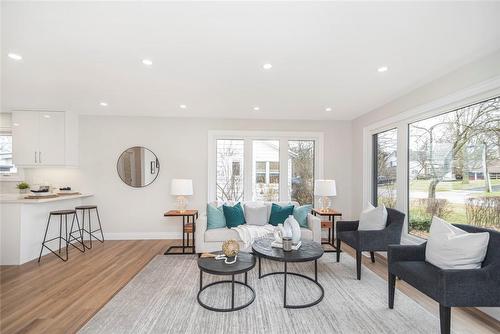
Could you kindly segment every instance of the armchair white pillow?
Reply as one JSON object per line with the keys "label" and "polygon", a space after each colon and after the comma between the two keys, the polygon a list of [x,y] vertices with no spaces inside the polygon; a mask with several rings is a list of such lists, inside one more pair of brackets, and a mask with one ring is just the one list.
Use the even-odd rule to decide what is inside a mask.
{"label": "armchair white pillow", "polygon": [[381,230],[386,227],[387,217],[387,210],[385,206],[381,205],[375,208],[371,203],[367,203],[365,210],[361,213],[359,221],[358,229],[359,231],[364,230]]}
{"label": "armchair white pillow", "polygon": [[434,216],[432,220],[429,236],[427,242],[425,255],[426,261],[442,269],[479,269],[486,255],[489,241],[489,232],[469,233],[448,223],[444,220]]}

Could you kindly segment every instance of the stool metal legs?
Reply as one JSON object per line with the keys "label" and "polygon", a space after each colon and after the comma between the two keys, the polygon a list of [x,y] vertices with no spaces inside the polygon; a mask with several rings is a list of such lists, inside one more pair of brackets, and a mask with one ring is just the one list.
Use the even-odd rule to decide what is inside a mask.
{"label": "stool metal legs", "polygon": [[[73,220],[71,226],[71,228],[68,233],[68,222],[67,218],[68,214],[63,214],[59,215],[59,236],[46,240],[51,219],[54,214],[50,213],[48,219],[40,253],[38,260],[40,262],[44,248],[46,248],[51,252],[62,260],[66,262],[68,258],[69,245],[71,245],[79,250],[79,251],[84,252],[86,248],[82,247],[81,249],[72,243],[71,241],[75,240],[83,245],[83,234],[80,230],[80,237],[81,241],[71,235],[78,231],[73,231],[74,222],[76,218],[78,228],[79,226],[78,218],[75,211],[75,213],[68,213],[73,215]],[[57,239],[59,243],[59,247],[57,252],[50,248],[47,244]],[[62,244],[63,240],[65,243],[65,257],[61,256]],[[64,217],[64,236],[63,233],[63,215]]]}
{"label": "stool metal legs", "polygon": [[[73,219],[71,225],[69,236],[69,243],[70,243],[81,252],[85,252],[85,246],[83,238],[83,232],[80,226],[77,214],[76,213],[73,215]],[[80,248],[70,242],[74,241],[73,240],[81,244],[82,248]],[[75,231],[73,231],[73,228],[74,224],[76,218],[77,228],[79,228]],[[79,240],[78,237],[74,237],[72,233],[79,232]]]}
{"label": "stool metal legs", "polygon": [[[97,240],[102,243],[104,242],[104,237],[101,223],[99,213],[97,208],[91,208],[93,209],[77,209],[82,211],[82,228],[81,226],[82,234],[84,233],[88,234],[89,238],[89,246],[88,246],[84,244],[86,249],[92,249],[92,238],[96,239]],[[99,228],[95,230],[92,230],[91,210],[93,210],[95,209]],[[85,229],[85,213],[87,210],[88,216],[87,214],[88,224],[88,229],[89,230]],[[101,237],[97,237],[94,233],[100,231]]]}

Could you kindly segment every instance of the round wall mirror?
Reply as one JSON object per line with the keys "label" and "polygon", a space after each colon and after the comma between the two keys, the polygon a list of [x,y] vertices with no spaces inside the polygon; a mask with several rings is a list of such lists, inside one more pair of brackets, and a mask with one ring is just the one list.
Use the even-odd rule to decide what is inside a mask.
{"label": "round wall mirror", "polygon": [[117,172],[123,182],[130,186],[139,188],[140,187],[144,187],[152,183],[158,176],[160,167],[158,157],[151,151],[144,147],[137,146],[129,148],[122,153],[119,158],[117,164]]}

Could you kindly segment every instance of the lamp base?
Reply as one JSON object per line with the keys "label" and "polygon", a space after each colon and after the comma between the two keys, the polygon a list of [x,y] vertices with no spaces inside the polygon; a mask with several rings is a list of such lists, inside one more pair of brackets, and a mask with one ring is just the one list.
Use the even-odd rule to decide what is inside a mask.
{"label": "lamp base", "polygon": [[176,206],[178,211],[182,213],[186,211],[187,206],[188,202],[187,198],[184,196],[178,196],[176,200]]}
{"label": "lamp base", "polygon": [[330,211],[331,203],[331,201],[329,197],[323,196],[321,198],[320,196],[319,203],[320,211],[322,212],[326,212]]}

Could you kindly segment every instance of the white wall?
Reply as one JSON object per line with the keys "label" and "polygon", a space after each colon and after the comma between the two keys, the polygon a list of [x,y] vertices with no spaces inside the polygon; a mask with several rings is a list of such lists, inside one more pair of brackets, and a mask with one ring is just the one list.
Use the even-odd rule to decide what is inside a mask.
{"label": "white wall", "polygon": [[[99,206],[105,233],[112,237],[174,237],[180,230],[179,220],[168,220],[162,217],[164,212],[175,207],[175,198],[169,195],[170,182],[172,178],[193,178],[195,195],[190,199],[190,207],[205,211],[207,196],[207,188],[208,130],[311,131],[324,133],[325,160],[324,177],[337,179],[338,195],[334,200],[335,207],[344,212],[346,217],[350,216],[351,147],[349,141],[344,139],[350,137],[350,122],[288,121],[231,120],[137,117],[96,116],[80,116],[80,180],[73,179],[75,183],[81,184],[81,190],[95,193],[94,202]],[[116,172],[116,162],[123,149],[137,145],[146,146],[158,156],[160,163],[160,172],[158,178],[148,187],[136,189],[128,186],[121,181]],[[35,174],[46,173],[41,170],[37,170]]]}

